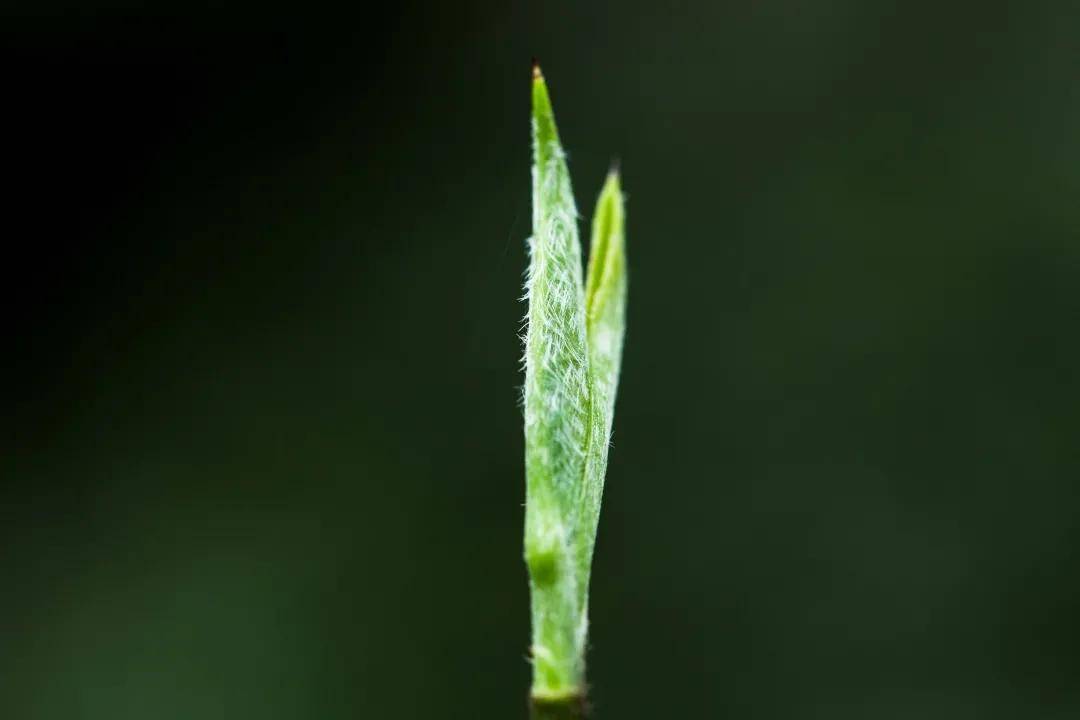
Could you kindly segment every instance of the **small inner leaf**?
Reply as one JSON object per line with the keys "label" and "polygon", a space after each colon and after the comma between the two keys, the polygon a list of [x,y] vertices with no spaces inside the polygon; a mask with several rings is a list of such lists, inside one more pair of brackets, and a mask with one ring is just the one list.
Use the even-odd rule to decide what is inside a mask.
{"label": "small inner leaf", "polygon": [[586,286],[587,340],[590,352],[590,372],[603,398],[606,426],[610,428],[621,359],[622,343],[625,330],[625,307],[627,288],[625,261],[624,204],[618,171],[613,169],[608,175],[599,197],[593,219],[591,244]]}
{"label": "small inner leaf", "polygon": [[[586,464],[580,491],[581,541],[577,548],[579,573],[578,590],[581,606],[587,608],[589,578],[602,501],[625,326],[625,310],[627,286],[625,266],[624,208],[618,172],[613,169],[609,174],[599,196],[593,219],[590,255],[586,287],[586,318],[591,398],[589,423],[590,437],[586,452]],[[586,630],[584,625],[579,631],[583,636]]]}

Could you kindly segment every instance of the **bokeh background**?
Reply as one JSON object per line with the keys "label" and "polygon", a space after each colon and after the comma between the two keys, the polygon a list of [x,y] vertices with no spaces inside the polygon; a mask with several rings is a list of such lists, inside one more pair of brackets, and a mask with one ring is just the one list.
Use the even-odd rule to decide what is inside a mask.
{"label": "bokeh background", "polygon": [[1067,718],[1080,712],[1080,100],[1076,4],[745,0],[693,3],[405,3],[396,8],[96,2],[5,5],[0,31],[4,49],[6,335],[0,535],[0,717],[18,720],[245,718],[523,718],[529,673],[526,576],[520,556],[523,490],[518,327],[529,220],[528,75],[532,55],[543,61],[585,221],[612,156],[621,157],[628,202],[631,283],[628,338],[592,596],[590,677],[597,718]]}

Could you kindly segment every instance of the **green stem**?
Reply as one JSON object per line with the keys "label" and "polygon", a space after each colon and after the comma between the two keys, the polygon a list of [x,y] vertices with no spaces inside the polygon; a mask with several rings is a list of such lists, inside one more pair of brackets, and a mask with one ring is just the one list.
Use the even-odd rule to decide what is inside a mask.
{"label": "green stem", "polygon": [[530,698],[530,720],[584,720],[589,717],[588,707],[585,696],[571,696],[566,698],[550,699]]}

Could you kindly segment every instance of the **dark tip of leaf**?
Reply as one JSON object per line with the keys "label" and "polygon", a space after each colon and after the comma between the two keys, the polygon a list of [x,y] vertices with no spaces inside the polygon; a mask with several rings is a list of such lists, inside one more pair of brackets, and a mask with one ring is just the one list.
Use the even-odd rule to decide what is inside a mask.
{"label": "dark tip of leaf", "polygon": [[610,164],[609,171],[609,175],[618,175],[620,172],[621,161],[619,157],[615,156],[612,160]]}
{"label": "dark tip of leaf", "polygon": [[543,76],[537,58],[533,57],[531,60],[531,76],[533,80],[541,79]]}

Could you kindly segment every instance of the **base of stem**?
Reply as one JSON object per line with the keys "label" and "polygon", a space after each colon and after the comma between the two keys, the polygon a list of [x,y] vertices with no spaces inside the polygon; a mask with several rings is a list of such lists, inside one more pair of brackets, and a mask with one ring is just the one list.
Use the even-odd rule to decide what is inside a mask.
{"label": "base of stem", "polygon": [[530,698],[530,720],[584,720],[589,716],[587,700],[584,694],[552,698],[535,696]]}

